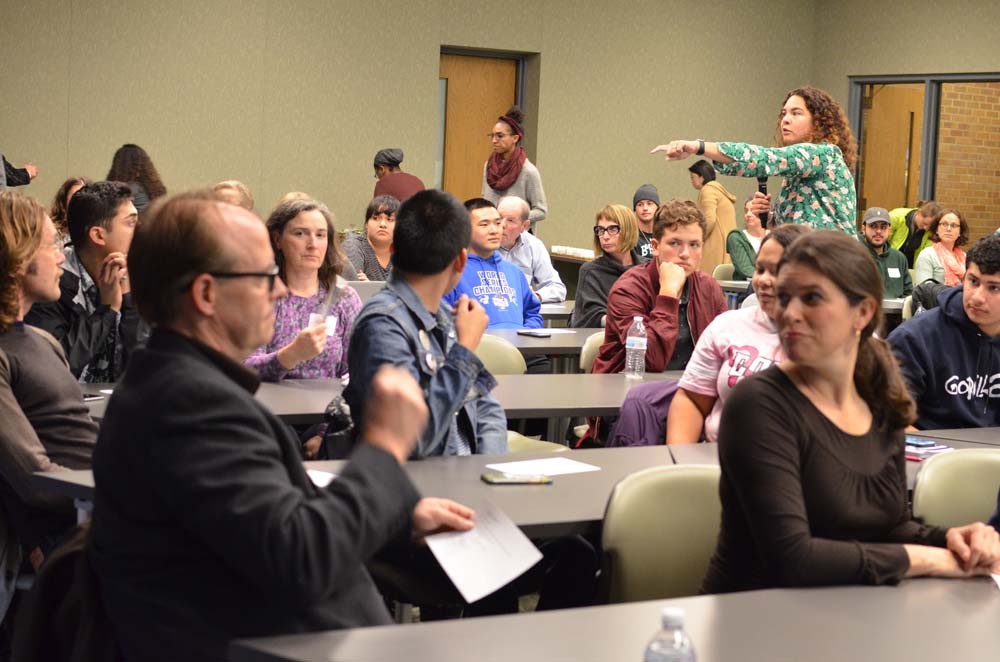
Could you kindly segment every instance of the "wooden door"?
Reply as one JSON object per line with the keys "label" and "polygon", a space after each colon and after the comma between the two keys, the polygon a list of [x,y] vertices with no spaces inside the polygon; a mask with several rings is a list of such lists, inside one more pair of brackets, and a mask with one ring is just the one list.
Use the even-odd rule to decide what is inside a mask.
{"label": "wooden door", "polygon": [[864,143],[861,148],[863,161],[861,195],[859,202],[859,214],[867,207],[878,206],[889,209],[905,206],[915,206],[917,202],[922,133],[924,93],[923,85],[893,84],[873,86],[870,108],[865,111],[864,126]]}
{"label": "wooden door", "polygon": [[516,90],[517,62],[511,59],[442,54],[440,64],[440,77],[447,80],[443,176],[443,188],[463,201],[481,194],[483,166],[491,152],[491,142],[486,136],[491,132],[497,117],[503,113],[515,102]]}

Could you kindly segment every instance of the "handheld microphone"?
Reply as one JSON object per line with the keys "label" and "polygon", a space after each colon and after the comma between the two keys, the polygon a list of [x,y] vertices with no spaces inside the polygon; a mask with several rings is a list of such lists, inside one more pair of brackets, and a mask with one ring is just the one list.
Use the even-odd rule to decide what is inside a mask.
{"label": "handheld microphone", "polygon": [[[757,177],[758,187],[757,191],[767,196],[768,190],[768,177],[765,175]],[[761,226],[766,228],[767,226],[769,214],[766,212],[758,215],[761,222]]]}

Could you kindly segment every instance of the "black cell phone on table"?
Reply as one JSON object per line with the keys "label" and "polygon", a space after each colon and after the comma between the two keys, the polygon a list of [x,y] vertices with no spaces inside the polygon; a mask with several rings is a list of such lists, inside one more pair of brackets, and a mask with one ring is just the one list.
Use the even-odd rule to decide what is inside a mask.
{"label": "black cell phone on table", "polygon": [[547,338],[551,337],[551,333],[543,329],[521,329],[517,331],[517,335],[539,338]]}
{"label": "black cell phone on table", "polygon": [[481,475],[481,479],[488,484],[495,485],[541,485],[550,484],[553,482],[551,477],[543,475],[524,475],[512,474],[500,471],[492,470],[487,470]]}

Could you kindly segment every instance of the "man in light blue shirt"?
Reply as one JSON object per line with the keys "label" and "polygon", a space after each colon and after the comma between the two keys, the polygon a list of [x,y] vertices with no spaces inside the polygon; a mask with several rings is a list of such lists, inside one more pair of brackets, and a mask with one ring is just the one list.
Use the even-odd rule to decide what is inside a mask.
{"label": "man in light blue shirt", "polygon": [[566,301],[566,288],[552,264],[551,259],[543,242],[532,234],[526,231],[530,226],[530,207],[523,199],[513,196],[500,199],[497,209],[504,224],[501,245],[499,251],[503,259],[510,261],[522,271],[528,280],[532,290],[541,303],[552,303]]}

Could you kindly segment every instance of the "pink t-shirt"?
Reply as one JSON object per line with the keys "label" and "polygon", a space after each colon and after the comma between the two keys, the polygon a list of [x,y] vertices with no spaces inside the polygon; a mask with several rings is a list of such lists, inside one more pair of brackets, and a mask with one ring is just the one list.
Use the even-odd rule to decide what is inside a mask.
{"label": "pink t-shirt", "polygon": [[763,371],[783,358],[776,326],[769,320],[761,308],[756,307],[727,311],[715,318],[701,336],[683,374],[679,387],[696,394],[715,397],[716,401],[705,423],[705,439],[710,442],[716,441],[723,406],[731,389],[744,377]]}

